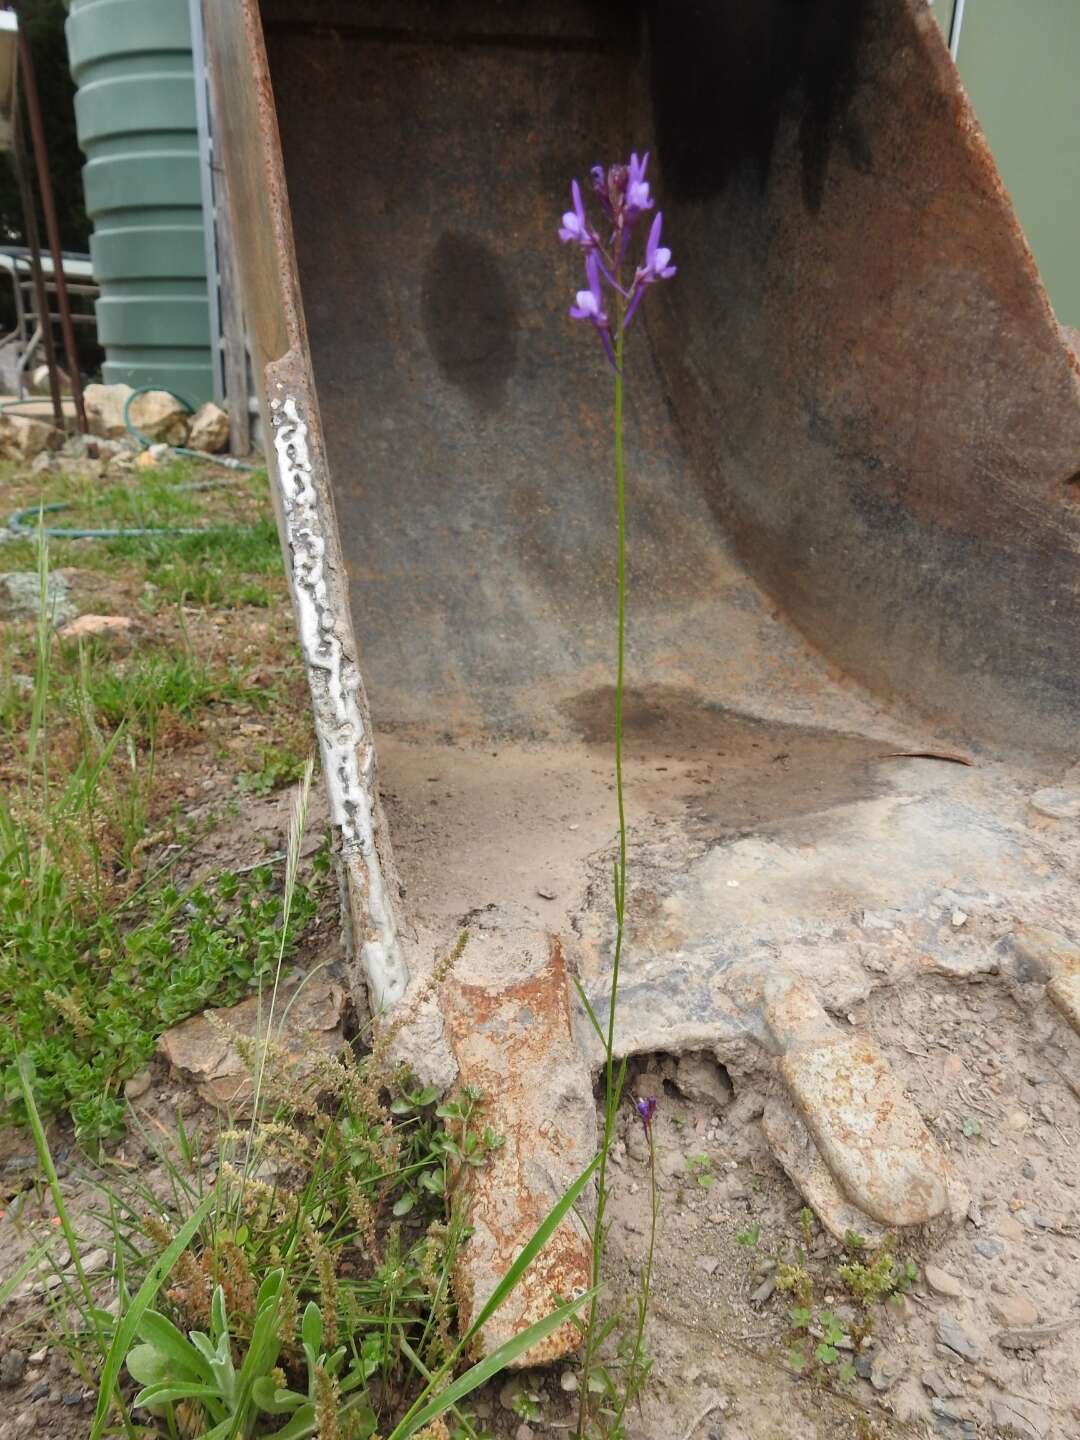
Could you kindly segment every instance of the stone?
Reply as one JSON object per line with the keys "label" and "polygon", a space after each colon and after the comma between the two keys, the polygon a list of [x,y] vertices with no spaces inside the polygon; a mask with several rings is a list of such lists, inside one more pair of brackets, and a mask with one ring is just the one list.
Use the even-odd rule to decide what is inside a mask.
{"label": "stone", "polygon": [[938,1340],[949,1349],[962,1358],[974,1362],[981,1359],[983,1351],[978,1341],[967,1332],[954,1317],[943,1311],[938,1316],[936,1331]]}
{"label": "stone", "polygon": [[[260,1011],[259,998],[253,995],[233,1006],[196,1015],[161,1035],[157,1047],[180,1078],[193,1082],[202,1100],[238,1112],[249,1109],[253,1091],[252,1077],[233,1044],[230,1031],[248,1039],[255,1037]],[[276,1017],[285,1017],[280,1031],[276,1020],[274,1041],[282,1047],[298,1078],[305,1076],[322,1059],[345,1048],[343,1029],[345,994],[338,984],[320,977],[303,984],[299,976],[280,986],[277,1001]],[[267,1020],[265,995],[261,1006],[263,1026]]]}
{"label": "stone", "polygon": [[[12,571],[0,576],[0,619],[37,618],[40,602],[40,583],[37,571]],[[53,625],[63,625],[77,615],[77,609],[71,598],[71,587],[66,577],[54,570],[48,575],[46,597],[49,618]]]}
{"label": "stone", "polygon": [[964,1293],[964,1288],[960,1280],[939,1267],[928,1263],[923,1270],[923,1276],[928,1286],[935,1294],[948,1298],[961,1298]]}
{"label": "stone", "polygon": [[887,1351],[878,1351],[872,1360],[869,1378],[873,1389],[881,1394],[887,1391],[905,1374],[906,1365],[900,1357]]}
{"label": "stone", "polygon": [[101,438],[120,439],[129,433],[123,418],[124,406],[133,392],[132,387],[122,384],[107,385],[91,384],[84,388],[84,404],[90,433]]}
{"label": "stone", "polygon": [[54,453],[48,450],[44,450],[35,456],[30,467],[31,474],[37,475],[58,470],[61,464]]}
{"label": "stone", "polygon": [[578,1391],[579,1387],[579,1380],[575,1372],[568,1370],[564,1370],[560,1376],[560,1387],[563,1392],[568,1393],[574,1393]]}
{"label": "stone", "polygon": [[1015,1295],[1000,1295],[990,1301],[990,1310],[996,1320],[1006,1327],[1032,1326],[1037,1322],[1039,1317],[1038,1309],[1027,1297]]}
{"label": "stone", "polygon": [[931,1395],[943,1398],[947,1398],[961,1393],[961,1387],[952,1382],[942,1370],[935,1368],[924,1370],[920,1377],[920,1382]]}
{"label": "stone", "polygon": [[7,1388],[12,1388],[21,1383],[26,1370],[26,1353],[17,1349],[12,1349],[5,1352],[0,1359],[0,1386]]}
{"label": "stone", "polygon": [[[48,364],[39,364],[32,369],[29,376],[29,389],[36,395],[48,396],[52,394],[49,368]],[[56,373],[61,395],[70,395],[72,391],[70,376],[60,366],[56,366]]]}
{"label": "stone", "polygon": [[112,1258],[110,1251],[103,1247],[99,1247],[89,1252],[80,1259],[85,1274],[95,1274],[105,1271],[110,1265]]}
{"label": "stone", "polygon": [[1048,1412],[1030,1400],[1006,1394],[999,1397],[991,1397],[990,1410],[993,1423],[998,1429],[1023,1440],[1046,1440],[1051,1432],[1052,1418]]}
{"label": "stone", "polygon": [[131,617],[110,615],[83,614],[63,625],[58,632],[60,639],[68,641],[75,641],[92,637],[109,636],[122,636],[130,633],[133,623]]}
{"label": "stone", "polygon": [[143,1070],[129,1078],[125,1084],[124,1091],[126,1100],[132,1101],[140,1098],[149,1090],[152,1083],[152,1078],[150,1070]]}
{"label": "stone", "polygon": [[702,1052],[685,1054],[679,1057],[676,1067],[674,1084],[679,1091],[687,1100],[709,1106],[717,1110],[726,1108],[733,1100],[733,1088],[726,1072],[712,1055]]}
{"label": "stone", "polygon": [[1005,1255],[1007,1247],[1003,1240],[992,1237],[982,1237],[974,1241],[974,1249],[983,1259],[998,1259]]}
{"label": "stone", "polygon": [[22,461],[30,460],[42,453],[58,450],[63,442],[63,435],[50,424],[42,420],[9,412],[0,414],[0,459]]}
{"label": "stone", "polygon": [[132,426],[152,443],[163,443],[171,446],[186,445],[190,423],[190,415],[184,404],[165,391],[150,391],[139,395],[130,403],[129,418]]}
{"label": "stone", "polygon": [[191,449],[214,454],[224,451],[228,447],[229,435],[229,416],[225,411],[212,402],[205,402],[195,413],[191,420],[188,445]]}
{"label": "stone", "polygon": [[718,1268],[720,1263],[719,1257],[708,1255],[700,1255],[697,1259],[696,1263],[698,1268],[702,1270],[707,1276],[712,1276]]}

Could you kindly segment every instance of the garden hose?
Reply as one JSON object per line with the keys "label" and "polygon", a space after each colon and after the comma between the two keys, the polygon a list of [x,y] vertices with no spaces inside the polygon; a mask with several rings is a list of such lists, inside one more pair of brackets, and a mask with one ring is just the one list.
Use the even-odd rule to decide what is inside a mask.
{"label": "garden hose", "polygon": [[[20,537],[31,537],[40,533],[51,539],[71,540],[78,539],[96,540],[196,534],[206,527],[177,527],[88,528],[78,527],[40,526],[41,515],[70,509],[70,502],[55,502],[50,504],[25,507],[13,513],[7,521],[8,529]],[[179,446],[170,448],[174,454],[212,463],[230,469],[249,472],[256,469],[255,465],[232,458]],[[139,430],[130,419],[130,406],[138,396],[153,391],[162,391],[161,386],[146,386],[134,389],[125,401],[121,417],[126,429],[146,450],[156,443]],[[211,487],[205,482],[193,482],[169,488],[179,491],[196,491]],[[15,406],[43,402],[32,399],[0,402],[0,414]],[[170,390],[163,391],[184,406],[187,413],[192,413],[192,408],[186,398]],[[33,523],[29,523],[27,517],[37,517]]]}

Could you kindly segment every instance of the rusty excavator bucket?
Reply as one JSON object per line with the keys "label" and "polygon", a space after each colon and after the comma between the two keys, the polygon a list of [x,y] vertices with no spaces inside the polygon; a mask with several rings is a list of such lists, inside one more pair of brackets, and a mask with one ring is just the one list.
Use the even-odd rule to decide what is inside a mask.
{"label": "rusty excavator bucket", "polygon": [[[679,276],[653,295],[628,355],[629,661],[626,733],[631,877],[617,1044],[621,1053],[690,1052],[773,1085],[763,1120],[772,1150],[829,1229],[868,1236],[958,1213],[964,1188],[877,1048],[840,1017],[872,987],[991,971],[1016,975],[1025,995],[1080,1021],[1080,969],[1065,937],[1078,920],[1069,869],[1080,781],[1069,769],[1079,691],[1080,364],[1056,318],[944,42],[924,0],[724,0],[637,5],[610,0],[239,0],[207,7],[209,57],[273,483],[339,851],[355,994],[405,1019],[398,1042],[412,1067],[445,1087],[469,1077],[486,1091],[507,1146],[477,1181],[462,1304],[481,1303],[516,1249],[592,1152],[598,1043],[566,982],[572,970],[599,1011],[606,1005],[612,949],[614,548],[609,375],[598,346],[566,320],[579,264],[555,239],[570,180],[596,162],[647,149]],[[490,1325],[490,1344],[589,1278],[583,1235],[567,1220],[522,1290]],[[453,968],[437,967],[464,927],[471,938]],[[572,1332],[552,1337],[539,1360],[573,1344]]]}

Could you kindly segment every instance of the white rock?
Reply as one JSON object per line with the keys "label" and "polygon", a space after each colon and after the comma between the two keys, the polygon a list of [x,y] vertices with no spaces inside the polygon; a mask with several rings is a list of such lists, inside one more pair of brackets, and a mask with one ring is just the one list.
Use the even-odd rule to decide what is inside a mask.
{"label": "white rock", "polygon": [[190,448],[210,453],[217,453],[227,449],[229,437],[229,416],[225,411],[212,402],[205,402],[192,417],[188,442]]}
{"label": "white rock", "polygon": [[928,1286],[935,1294],[949,1298],[960,1298],[964,1293],[963,1283],[956,1277],[938,1266],[929,1264],[924,1267],[923,1276]]}
{"label": "white rock", "polygon": [[16,414],[0,414],[0,458],[12,460],[30,460],[44,452],[57,450],[63,444],[63,435],[50,424],[43,420]]}
{"label": "white rock", "polygon": [[84,614],[62,626],[58,633],[60,638],[68,641],[102,635],[119,635],[127,633],[131,628],[133,622],[130,617]]}
{"label": "white rock", "polygon": [[118,439],[128,433],[123,418],[124,405],[133,392],[132,387],[122,384],[111,385],[91,384],[84,389],[84,405],[91,434],[99,437]]}

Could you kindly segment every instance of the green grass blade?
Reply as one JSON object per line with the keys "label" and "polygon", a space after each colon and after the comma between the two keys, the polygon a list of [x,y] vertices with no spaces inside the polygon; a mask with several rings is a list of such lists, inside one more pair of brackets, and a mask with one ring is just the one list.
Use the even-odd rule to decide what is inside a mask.
{"label": "green grass blade", "polygon": [[27,1276],[34,1271],[42,1259],[48,1256],[56,1241],[51,1237],[48,1241],[34,1248],[7,1279],[0,1283],[0,1310],[4,1306],[13,1293]]}
{"label": "green grass blade", "polygon": [[487,1321],[501,1306],[517,1286],[525,1272],[566,1215],[571,1210],[593,1175],[600,1158],[596,1156],[556,1203],[529,1240],[475,1318],[458,1349],[459,1353],[466,1348],[472,1339]]}
{"label": "green grass blade", "polygon": [[211,1188],[171,1242],[154,1263],[116,1330],[103,1367],[96,1411],[88,1440],[99,1440],[107,1420],[113,1393],[126,1355],[138,1330],[142,1318],[153,1302],[162,1284],[212,1208],[215,1198],[215,1190]]}
{"label": "green grass blade", "polygon": [[405,1417],[390,1435],[389,1440],[406,1440],[506,1367],[521,1355],[568,1321],[581,1306],[591,1301],[597,1291],[591,1290],[573,1300],[567,1302],[502,1345],[468,1370],[414,1415]]}

